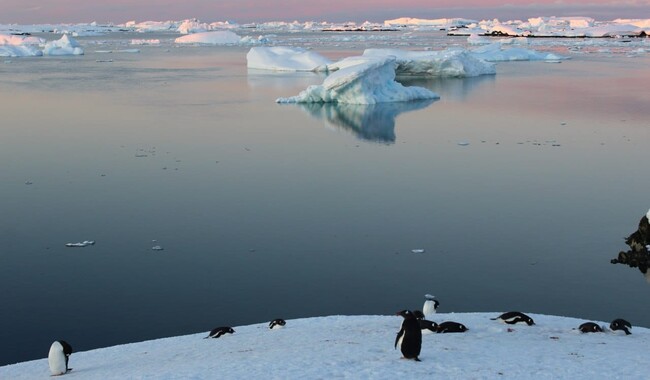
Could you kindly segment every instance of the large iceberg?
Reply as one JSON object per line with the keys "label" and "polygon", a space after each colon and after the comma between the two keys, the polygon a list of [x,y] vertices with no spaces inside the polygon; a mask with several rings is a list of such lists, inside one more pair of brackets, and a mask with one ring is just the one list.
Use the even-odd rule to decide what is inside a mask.
{"label": "large iceberg", "polygon": [[322,71],[326,70],[326,66],[332,61],[317,53],[298,47],[290,47],[278,46],[276,47],[253,47],[247,54],[247,67],[253,69],[260,69],[278,71]]}
{"label": "large iceberg", "polygon": [[396,72],[396,76],[425,76],[448,77],[472,77],[482,75],[496,74],[495,64],[479,59],[463,49],[455,49],[440,51],[409,51],[394,49],[366,49],[363,54],[364,57],[383,57],[392,56],[396,58],[397,65]]}
{"label": "large iceberg", "polygon": [[43,49],[43,54],[46,55],[56,56],[63,55],[83,55],[84,51],[81,46],[77,41],[72,38],[68,37],[65,33],[59,40],[51,41],[46,43]]}
{"label": "large iceberg", "polygon": [[390,56],[388,57],[354,57],[355,64],[344,67],[328,76],[321,85],[312,85],[298,95],[293,97],[276,99],[277,103],[322,103],[373,104],[387,102],[397,102],[428,99],[439,99],[438,95],[430,90],[420,87],[406,87],[395,81],[396,57]]}
{"label": "large iceberg", "polygon": [[39,56],[43,53],[34,45],[38,45],[44,43],[44,39],[37,37],[29,37],[13,35],[0,34],[0,57],[12,57],[35,56]]}

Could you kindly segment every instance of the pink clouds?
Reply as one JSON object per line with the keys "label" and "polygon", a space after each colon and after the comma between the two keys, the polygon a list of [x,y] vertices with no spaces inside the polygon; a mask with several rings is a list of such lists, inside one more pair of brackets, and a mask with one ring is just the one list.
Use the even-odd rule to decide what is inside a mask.
{"label": "pink clouds", "polygon": [[0,23],[87,22],[91,21],[120,23],[131,20],[178,20],[195,17],[205,21],[233,20],[241,22],[279,20],[378,21],[405,16],[428,18],[451,17],[484,18],[524,18],[545,15],[556,15],[577,14],[608,19],[620,17],[650,17],[650,0],[473,0],[373,0],[332,0],[325,2],[321,0],[238,0],[137,0],[2,0],[2,10],[0,14]]}

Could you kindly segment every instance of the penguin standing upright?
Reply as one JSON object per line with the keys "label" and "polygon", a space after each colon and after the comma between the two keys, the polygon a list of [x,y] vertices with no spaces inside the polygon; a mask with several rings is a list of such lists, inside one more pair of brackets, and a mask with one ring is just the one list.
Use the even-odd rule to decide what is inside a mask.
{"label": "penguin standing upright", "polygon": [[404,318],[400,330],[397,334],[395,341],[395,349],[399,345],[404,358],[409,359],[413,359],[416,361],[421,361],[418,357],[421,350],[422,334],[419,322],[411,311],[407,310],[402,310],[396,314]]}
{"label": "penguin standing upright", "polygon": [[63,375],[73,369],[68,368],[68,364],[69,358],[72,353],[72,347],[66,342],[62,340],[58,340],[53,342],[50,348],[48,356],[48,362],[51,374],[54,376]]}
{"label": "penguin standing upright", "polygon": [[426,319],[432,318],[430,317],[434,314],[435,314],[440,303],[436,300],[435,301],[435,296],[428,294],[425,295],[425,300],[422,311],[425,316]]}

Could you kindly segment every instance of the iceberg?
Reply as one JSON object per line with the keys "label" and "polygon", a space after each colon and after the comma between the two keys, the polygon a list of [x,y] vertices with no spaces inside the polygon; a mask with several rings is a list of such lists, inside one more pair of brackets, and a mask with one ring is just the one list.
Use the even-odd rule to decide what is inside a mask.
{"label": "iceberg", "polygon": [[0,57],[14,57],[37,56],[41,56],[42,52],[36,48],[36,46],[45,42],[44,39],[37,37],[28,37],[24,36],[0,34]]}
{"label": "iceberg", "polygon": [[239,44],[241,38],[236,34],[230,31],[211,31],[209,32],[195,33],[186,35],[175,39],[175,43],[182,44],[200,44],[223,45],[228,45]]}
{"label": "iceberg", "polygon": [[341,69],[329,75],[324,81],[322,85],[312,85],[296,96],[285,98],[277,98],[276,103],[322,103],[373,104],[387,102],[399,102],[428,99],[439,99],[438,95],[430,90],[419,87],[406,87],[395,81],[396,57],[349,57],[355,64],[343,65]]}
{"label": "iceberg", "polygon": [[65,33],[59,40],[47,42],[44,47],[43,52],[44,55],[58,56],[63,55],[83,55],[84,51],[81,47],[77,41],[72,38],[68,37]]}
{"label": "iceberg", "polygon": [[317,53],[298,47],[288,47],[279,46],[275,47],[253,47],[247,54],[247,67],[250,69],[258,69],[280,71],[325,71],[327,65],[332,63],[330,60]]}
{"label": "iceberg", "polygon": [[476,48],[471,50],[471,54],[475,57],[482,60],[490,62],[513,61],[557,61],[569,59],[569,57],[562,56],[552,53],[543,53],[533,50],[521,48],[513,48],[503,49],[502,44],[498,42]]}
{"label": "iceberg", "polygon": [[462,49],[456,49],[440,51],[409,51],[394,49],[366,49],[363,54],[364,57],[386,57],[391,56],[395,57],[397,63],[396,76],[428,76],[451,77],[472,77],[482,75],[489,75],[496,74],[495,64],[477,58],[477,57]]}

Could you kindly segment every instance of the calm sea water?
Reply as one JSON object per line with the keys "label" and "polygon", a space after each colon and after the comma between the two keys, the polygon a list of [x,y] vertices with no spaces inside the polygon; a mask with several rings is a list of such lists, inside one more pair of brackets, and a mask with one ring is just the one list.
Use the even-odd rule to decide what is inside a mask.
{"label": "calm sea water", "polygon": [[[11,59],[0,64],[0,215],[0,341],[0,365],[45,357],[53,339],[65,339],[78,351],[148,339],[206,331],[221,325],[241,325],[271,320],[337,314],[391,314],[402,308],[421,308],[425,292],[437,295],[443,312],[516,310],[607,321],[621,317],[650,328],[650,286],[639,270],[610,263],[650,206],[648,166],[650,159],[650,57],[587,49],[560,64],[533,62],[499,63],[497,76],[464,79],[404,80],[405,84],[425,86],[442,95],[438,102],[364,106],[277,105],[275,98],[293,95],[324,78],[314,74],[279,74],[247,71],[244,47],[176,47],[164,40],[162,46],[140,47],[140,54],[95,52],[128,47],[129,36],[81,38],[87,54],[81,57]],[[283,36],[291,44],[311,46],[332,58],[359,54],[366,45],[407,47],[410,40],[370,42],[320,34]],[[66,243],[95,240],[95,246],[67,249]],[[439,45],[452,45],[464,41],[436,36]],[[423,46],[432,42],[421,35],[411,46]],[[549,48],[569,54],[563,45]]]}

